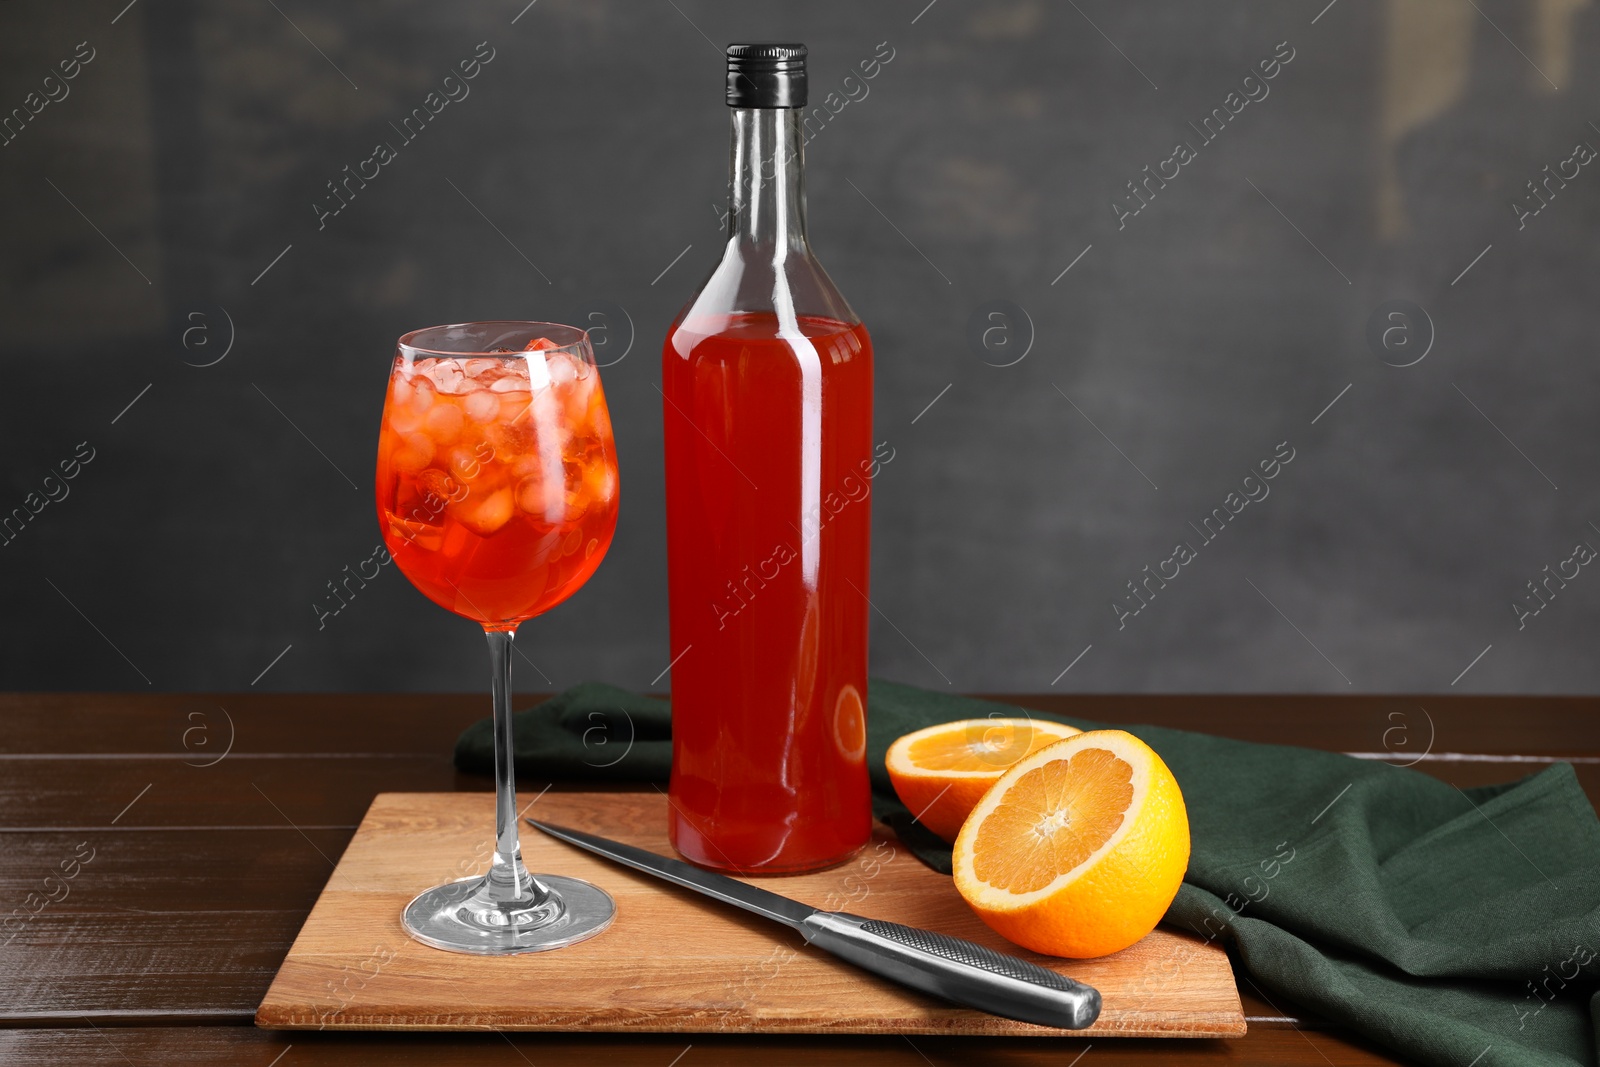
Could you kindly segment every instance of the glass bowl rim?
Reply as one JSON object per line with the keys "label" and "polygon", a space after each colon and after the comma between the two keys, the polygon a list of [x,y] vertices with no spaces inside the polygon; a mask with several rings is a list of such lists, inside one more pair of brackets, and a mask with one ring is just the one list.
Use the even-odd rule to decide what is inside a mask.
{"label": "glass bowl rim", "polygon": [[525,349],[508,352],[455,350],[431,348],[413,344],[412,340],[420,335],[447,330],[498,325],[531,328],[528,332],[540,332],[539,328],[548,328],[576,335],[574,340],[543,351],[569,351],[587,359],[590,339],[588,330],[567,324],[538,320],[504,320],[492,319],[443,324],[415,329],[401,335],[397,342],[398,349],[408,357],[468,359],[473,358],[502,358],[527,354]]}

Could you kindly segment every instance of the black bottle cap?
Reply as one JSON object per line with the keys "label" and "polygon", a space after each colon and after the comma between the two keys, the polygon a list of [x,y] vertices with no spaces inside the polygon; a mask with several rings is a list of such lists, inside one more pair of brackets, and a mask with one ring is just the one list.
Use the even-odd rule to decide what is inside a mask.
{"label": "black bottle cap", "polygon": [[767,109],[804,107],[807,101],[806,45],[797,43],[738,43],[727,46],[727,103],[729,107]]}

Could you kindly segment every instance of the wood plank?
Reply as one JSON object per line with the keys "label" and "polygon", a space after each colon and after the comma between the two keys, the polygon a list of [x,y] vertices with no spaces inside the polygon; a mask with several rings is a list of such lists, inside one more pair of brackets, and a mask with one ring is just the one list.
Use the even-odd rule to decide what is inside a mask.
{"label": "wood plank", "polygon": [[[21,828],[90,830],[114,826],[119,828],[194,827],[284,828],[288,826],[355,827],[377,792],[419,792],[488,791],[493,787],[489,777],[456,773],[447,754],[428,755],[365,756],[331,759],[300,755],[264,758],[235,754],[212,766],[199,769],[165,760],[76,757],[72,761],[0,759],[0,832]],[[1474,755],[1448,759],[1424,759],[1415,769],[1463,787],[1509,781],[1546,769],[1558,756],[1506,758]],[[652,791],[648,784],[561,782],[554,787],[569,791]],[[1575,764],[1578,780],[1592,798],[1600,798],[1600,761]],[[521,792],[530,796],[550,783],[525,779]]]}
{"label": "wood plank", "polygon": [[[460,730],[486,712],[484,694],[311,695],[305,694],[0,694],[8,726],[0,745],[0,828],[51,824],[72,808],[73,825],[97,828],[89,840],[101,850],[64,902],[51,904],[0,959],[0,1008],[17,1008],[0,1025],[48,1025],[44,1012],[83,1009],[104,1031],[144,1035],[128,1047],[134,1062],[268,1063],[293,1042],[292,1062],[325,1062],[378,1048],[374,1062],[526,1062],[504,1038],[412,1035],[349,1039],[354,1035],[267,1034],[216,1027],[110,1031],[114,1022],[242,1019],[263,993],[269,973],[258,961],[279,958],[330,869],[317,849],[336,859],[350,832],[310,830],[315,849],[292,828],[204,833],[149,829],[156,825],[229,825],[206,805],[243,805],[247,777],[206,779],[207,745],[234,735],[230,759],[251,754],[262,766],[284,754],[302,757],[278,780],[293,798],[317,796],[329,813],[360,801],[337,781],[341,759],[421,757],[399,773],[406,783],[377,782],[382,772],[356,772],[374,789],[413,788],[411,775],[430,776]],[[1433,739],[1433,757],[1417,767],[1463,786],[1512,779],[1548,765],[1514,756],[1600,758],[1600,699],[1551,697],[1077,696],[1047,695],[998,699],[1108,721],[1161,723],[1247,739],[1412,758],[1417,740]],[[1093,1056],[1142,1063],[1390,1063],[1333,1032],[1299,1033],[1269,1019],[1281,1012],[1321,1025],[1296,1005],[1263,1003],[1246,987],[1241,998],[1253,1032],[1242,1041],[1162,1043],[1130,1039],[1096,1042]],[[790,1057],[805,1062],[925,1062],[894,1039],[737,1039],[700,1035],[686,1064]],[[197,966],[192,980],[168,956],[149,981],[129,972],[141,953],[183,936],[174,912],[192,911],[226,913],[238,915],[234,958]],[[21,902],[84,835],[23,832],[0,836],[0,915]],[[0,1030],[0,1062],[126,1063],[91,1030],[57,1015],[58,1025],[81,1028]],[[668,1039],[587,1039],[573,1035],[512,1035],[528,1057],[542,1063],[577,1059],[666,1064],[683,1049]],[[1056,1062],[1070,1044],[923,1037],[914,1040],[933,1062]],[[82,789],[16,770],[58,755],[54,773]],[[105,825],[144,785],[157,783],[113,828]],[[1595,773],[1582,762],[1578,773],[1592,801],[1597,797]],[[486,789],[485,780],[468,776],[445,788]],[[195,1034],[221,1043],[191,1054]],[[170,787],[170,805],[140,809]],[[110,758],[85,764],[69,757],[94,752]],[[51,803],[30,806],[27,793],[50,794]],[[35,981],[21,1001],[11,994],[24,981]],[[130,769],[126,775],[106,769],[120,761]],[[97,961],[97,938],[111,948]],[[63,999],[74,987],[91,993]]]}
{"label": "wood plank", "polygon": [[[96,850],[79,877],[71,880],[65,899],[50,902],[0,957],[0,988],[8,991],[0,1006],[0,1023],[38,1025],[66,1010],[80,1014],[103,1008],[96,1020],[178,1019],[197,1014],[240,1022],[249,1021],[351,832],[276,829],[249,833],[113,829],[89,833],[20,833],[7,836],[0,854],[0,902],[19,907],[29,893],[52,893],[43,880],[86,841]],[[218,911],[233,927],[240,959],[269,959],[267,969],[242,969],[225,961],[200,985],[154,976],[144,982],[118,984],[119,1000],[99,1001],[92,994],[74,998],[68,1007],[54,987],[20,989],[17,976],[53,974],[71,990],[103,989],[107,981],[102,945],[150,945],[177,936],[185,916]],[[1241,999],[1252,1028],[1283,1026],[1284,1003],[1272,1007],[1241,986]],[[87,927],[62,925],[60,915],[83,914]],[[1298,1008],[1287,1011],[1291,1019],[1305,1021]],[[0,926],[4,926],[9,912],[0,913]]]}
{"label": "wood plank", "polygon": [[[488,713],[487,694],[300,694],[2,693],[0,716],[9,726],[0,739],[0,754],[83,753],[160,753],[180,761],[212,756],[232,732],[235,753],[362,753],[434,755],[450,752],[459,731]],[[1264,742],[1342,751],[1411,753],[1431,732],[1435,751],[1508,754],[1556,754],[1600,756],[1600,697],[1425,695],[1202,695],[998,694],[987,699],[1115,723],[1151,723]],[[524,694],[516,700],[519,708],[538,704],[545,694]]]}
{"label": "wood plank", "polygon": [[[419,791],[490,790],[493,784],[486,777],[458,775],[447,752],[427,756],[405,755],[322,759],[300,755],[263,759],[237,753],[203,769],[167,760],[76,757],[72,760],[0,760],[0,829],[29,828],[72,829],[118,828],[185,827],[289,828],[293,826],[343,827],[353,830],[376,793],[396,790]],[[544,783],[528,783],[535,790]]]}
{"label": "wood plank", "polygon": [[[472,1028],[679,1032],[872,1032],[1060,1036],[1062,1031],[1020,1023],[936,1001],[874,977],[804,945],[798,936],[759,918],[611,864],[530,830],[522,840],[528,865],[592,880],[616,898],[619,919],[604,935],[557,952],[489,959],[438,951],[411,940],[400,925],[400,911],[419,890],[466,872],[460,858],[477,856],[482,870],[492,846],[493,797],[477,794],[381,794],[375,801],[303,928],[256,1016],[262,1026],[299,1028],[468,1029]],[[1050,966],[1101,989],[1104,1009],[1089,1034],[1144,1036],[1238,1036],[1246,1029],[1226,956],[1217,945],[1162,928],[1124,951],[1097,960],[1067,961],[1031,954],[999,938],[975,917],[945,878],[920,865],[881,827],[859,860],[825,872],[760,880],[761,885],[820,907],[839,908],[952,934]],[[654,793],[551,794],[538,803],[542,816],[667,854],[665,795]]]}
{"label": "wood plank", "polygon": [[[311,831],[309,842],[290,829],[263,832],[145,831],[11,835],[0,853],[0,902],[19,906],[29,892],[50,893],[42,878],[86,840],[97,850],[79,878],[72,879],[65,899],[49,903],[0,954],[0,1025],[40,1025],[66,1014],[92,1016],[98,1024],[205,1017],[216,1021],[249,1022],[332,868],[321,853],[337,859],[351,833]],[[178,937],[186,915],[214,923],[229,922],[237,950],[225,960],[213,952],[211,972],[200,982],[154,974],[135,984],[107,969],[106,946],[153,945]],[[1239,991],[1252,1030],[1293,1025],[1322,1025],[1296,1006],[1264,1003],[1245,985]],[[267,966],[239,967],[238,960],[267,960]],[[44,984],[22,988],[37,975],[52,976]],[[109,986],[117,996],[101,996]],[[0,913],[0,927],[11,913]],[[0,930],[0,943],[11,931]]]}
{"label": "wood plank", "polygon": [[72,911],[46,912],[29,922],[0,955],[0,1024],[10,1026],[142,1023],[242,1022],[249,1019],[262,990],[267,988],[304,918],[301,911],[240,910],[150,914]]}
{"label": "wood plank", "polygon": [[[38,915],[34,922],[64,911],[146,914],[174,921],[175,914],[198,911],[283,910],[308,911],[353,831],[286,828],[253,831],[173,830],[118,830],[0,834],[0,927],[19,909]],[[26,900],[30,892],[51,900],[41,909]],[[73,859],[84,856],[75,877],[67,878]]]}
{"label": "wood plank", "polygon": [[[281,818],[243,776],[223,777],[231,760],[212,768],[173,767],[164,762],[92,761],[88,768],[55,761],[10,763],[9,770],[24,765],[50,768],[60,782],[41,781],[28,773],[0,783],[0,797],[12,826],[52,817],[76,806],[62,801],[61,783],[72,783],[85,792],[83,823],[104,822],[114,803],[118,813],[157,773],[169,773],[121,817],[109,840],[127,842],[120,862],[145,865],[147,870],[120,870],[115,879],[95,878],[74,886],[72,899],[50,910],[100,910],[123,906],[97,887],[112,884],[132,895],[135,908],[174,910],[171,899],[187,909],[308,907],[349,835],[312,833],[329,858],[326,862],[300,835],[284,827],[274,846],[233,840],[228,834],[151,837],[145,826],[160,823],[229,825],[238,815],[219,818],[224,808],[256,802],[255,819]],[[366,802],[366,791],[401,784],[388,775],[403,767],[405,775],[454,774],[435,757],[410,763],[404,758],[387,761],[391,771],[352,776],[340,772],[341,764],[315,759],[262,762],[280,776],[267,781],[273,798],[318,796],[354,811]],[[0,852],[0,905],[19,906],[28,892],[43,891],[41,881],[82,837],[6,835],[7,848]],[[1421,767],[1464,786],[1516,777],[1545,763],[1426,762]],[[218,975],[217,1010],[235,1012],[259,1002],[266,978],[246,971]],[[195,1008],[164,983],[154,984],[150,1002],[119,1006],[118,1011],[169,1013]],[[1245,1014],[1267,1020],[1286,1014],[1304,1020],[1302,1009],[1262,1004],[1244,987]],[[1578,772],[1592,799],[1598,794],[1594,767],[1580,763]],[[284,953],[288,942],[281,938],[248,951]],[[487,788],[487,781],[473,775],[454,778],[468,788]],[[262,871],[266,877],[233,878],[234,871]],[[313,809],[295,809],[296,820],[318,817]],[[41,1006],[22,1002],[18,1018]],[[32,797],[40,803],[30,811],[18,810]],[[342,789],[356,779],[368,782],[359,789]],[[100,844],[103,835],[97,832],[88,838]],[[1289,1024],[1263,1021],[1257,1027]],[[92,943],[80,947],[90,957]]]}
{"label": "wood plank", "polygon": [[[105,1008],[96,1020],[180,1019],[195,1014],[238,1022],[248,1022],[352,832],[308,831],[306,838],[289,828],[246,833],[133,829],[77,833],[19,833],[5,837],[0,856],[0,902],[19,907],[29,893],[51,893],[43,878],[88,841],[96,852],[67,890],[67,898],[48,904],[0,958],[0,988],[8,992],[0,1007],[0,1023],[37,1025],[57,1016],[64,1003],[56,988],[42,987],[23,992],[12,977],[52,973],[70,989],[104,988],[102,945],[150,945],[175,936],[186,915],[216,912],[233,919],[239,959],[270,959],[267,969],[243,969],[223,962],[201,986],[160,977],[116,987],[122,999],[102,1002],[89,995],[73,999],[70,1010],[79,1014]],[[1239,992],[1251,1028],[1320,1024],[1296,1006],[1264,1003],[1245,985]],[[78,941],[61,933],[59,915],[84,914],[88,934]],[[0,928],[11,913],[0,913]]]}
{"label": "wood plank", "polygon": [[[0,718],[11,725],[0,738],[0,755],[49,753],[158,754],[179,762],[204,763],[222,750],[237,753],[339,753],[449,755],[462,728],[490,713],[488,694],[51,693],[0,693]],[[517,707],[534,705],[546,698],[543,694],[519,698]]]}
{"label": "wood plank", "polygon": [[834,1035],[829,1037],[734,1035],[595,1035],[511,1032],[495,1034],[270,1032],[239,1027],[127,1028],[102,1026],[98,1031],[85,1028],[0,1030],[0,1062],[19,1067],[120,1067],[158,1063],[166,1067],[342,1067],[354,1063],[402,1067],[560,1067],[566,1065],[624,1067],[747,1067],[751,1064],[802,1064],[812,1067],[853,1067],[865,1063],[907,1067],[983,1064],[1007,1067],[1098,1067],[1105,1064],[1146,1067],[1385,1067],[1409,1063],[1346,1033],[1304,1033],[1291,1030],[1260,1030],[1241,1040],[1186,1040],[1062,1038],[1045,1042],[981,1037]]}
{"label": "wood plank", "polygon": [[0,856],[0,944],[0,1025],[31,1025],[88,1018],[103,1023],[203,1018],[244,1023],[250,1018],[352,832],[284,829],[249,832],[108,830],[83,833],[19,833],[3,835]]}

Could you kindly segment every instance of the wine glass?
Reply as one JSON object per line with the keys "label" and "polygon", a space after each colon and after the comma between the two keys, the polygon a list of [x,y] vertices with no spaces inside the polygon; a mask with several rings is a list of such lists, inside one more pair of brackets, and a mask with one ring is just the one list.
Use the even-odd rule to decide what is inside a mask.
{"label": "wine glass", "polygon": [[542,322],[490,321],[427,328],[401,336],[392,368],[379,438],[376,493],[383,538],[395,563],[418,590],[439,605],[484,627],[490,649],[496,791],[496,847],[488,874],[437,886],[416,897],[403,912],[411,936],[441,949],[488,955],[541,951],[568,945],[602,932],[614,917],[614,902],[604,890],[577,878],[530,875],[521,860],[514,781],[511,711],[511,657],[516,626],[562,602],[591,576],[612,541],[618,506],[618,478],[610,420],[588,334],[575,327]]}

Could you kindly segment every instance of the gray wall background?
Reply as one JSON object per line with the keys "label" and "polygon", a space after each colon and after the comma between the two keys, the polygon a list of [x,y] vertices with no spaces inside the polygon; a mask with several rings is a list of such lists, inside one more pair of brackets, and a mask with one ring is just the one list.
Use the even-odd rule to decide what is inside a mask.
{"label": "gray wall background", "polygon": [[[463,4],[8,0],[0,5],[0,109],[18,108],[84,40],[95,56],[0,152],[3,510],[19,507],[85,441],[95,457],[0,552],[0,687],[23,689],[469,689],[484,685],[483,643],[471,626],[430,605],[390,568],[319,629],[316,604],[378,544],[371,483],[377,421],[393,338],[412,327],[470,318],[606,318],[611,365],[604,370],[622,462],[623,516],[607,562],[573,600],[523,628],[519,685],[544,690],[591,677],[660,690],[667,661],[659,381],[659,339],[718,249],[727,139],[720,46],[731,39],[801,39],[811,46],[813,96],[855,94],[807,147],[812,244],[876,338],[876,434],[897,450],[874,487],[873,671],[910,683],[972,691],[1599,691],[1600,575],[1587,565],[1536,615],[1518,619],[1512,603],[1582,540],[1598,545],[1595,333],[1600,162],[1589,164],[1520,228],[1512,200],[1583,141],[1600,147],[1600,10],[1582,0],[1158,3],[924,0],[877,4],[479,0]],[[319,229],[314,203],[486,40],[495,58],[344,210]],[[1285,440],[1296,457],[1212,544],[1190,530]],[[1295,56],[1209,145],[1191,130],[1285,40]],[[1182,139],[1199,154],[1121,229],[1112,202]],[[1112,603],[1186,538],[1198,556],[1121,629]],[[1397,321],[1388,348],[1368,343],[1376,309],[1394,299],[1422,308]],[[863,89],[843,79],[883,41],[894,56]]]}

